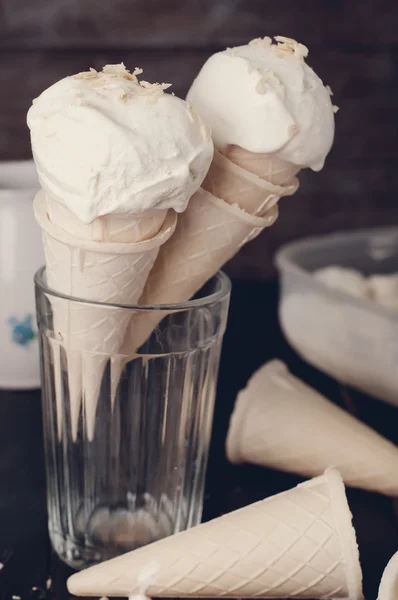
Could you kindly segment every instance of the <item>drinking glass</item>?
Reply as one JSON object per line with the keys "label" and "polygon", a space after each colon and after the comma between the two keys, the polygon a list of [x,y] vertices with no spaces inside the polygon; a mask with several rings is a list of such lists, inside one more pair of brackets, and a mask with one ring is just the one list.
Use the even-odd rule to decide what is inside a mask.
{"label": "drinking glass", "polygon": [[[201,518],[205,477],[222,340],[226,325],[230,292],[230,280],[221,272],[217,273],[191,301],[171,305],[151,306],[126,306],[90,302],[65,296],[47,288],[45,268],[41,268],[35,276],[37,314],[41,352],[43,421],[46,465],[49,532],[52,544],[59,557],[74,568],[84,568],[198,524]],[[110,322],[130,324],[130,329],[134,334],[134,324],[153,323],[151,336],[137,349],[99,356],[89,335],[80,348],[74,344],[73,333],[65,340],[56,330],[57,315],[81,310],[90,312],[90,323],[109,317]],[[100,366],[95,397],[84,388],[88,380],[85,368],[87,364]],[[79,379],[76,383],[76,364],[80,364]]]}

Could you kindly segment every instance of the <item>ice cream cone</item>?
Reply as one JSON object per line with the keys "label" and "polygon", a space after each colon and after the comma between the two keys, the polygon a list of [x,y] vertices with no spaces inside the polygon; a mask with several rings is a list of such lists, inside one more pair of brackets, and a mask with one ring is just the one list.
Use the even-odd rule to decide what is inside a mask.
{"label": "ice cream cone", "polygon": [[230,203],[238,203],[241,208],[252,214],[259,214],[284,195],[290,195],[297,190],[298,182],[294,176],[300,172],[300,167],[284,161],[276,156],[252,153],[236,146],[230,146],[222,152],[215,151],[214,157],[203,187],[215,195]]}
{"label": "ice cream cone", "polygon": [[235,145],[230,145],[225,149],[223,153],[225,157],[245,170],[250,172],[275,185],[285,185],[297,175],[301,169],[300,166],[290,163],[275,155],[249,152]]}
{"label": "ice cream cone", "polygon": [[[140,300],[140,304],[151,305],[175,303],[189,300],[220,267],[231,258],[244,244],[258,235],[264,227],[272,225],[277,217],[277,206],[273,207],[264,217],[254,216],[244,212],[237,206],[227,204],[201,188],[191,200],[189,207],[180,217],[173,239],[164,252],[160,253],[148,279],[144,293]],[[146,340],[162,318],[167,315],[163,314],[138,315],[132,319],[121,353],[125,355],[132,355]]]}
{"label": "ice cream cone", "polygon": [[72,576],[67,583],[71,594],[86,596],[131,596],[140,592],[140,576],[150,564],[158,564],[158,569],[146,592],[150,597],[271,598],[349,598],[354,600],[362,597],[361,572],[357,545],[342,480],[338,472],[331,468],[322,476],[300,485],[293,489],[241,509],[189,530],[167,538]]}
{"label": "ice cream cone", "polygon": [[393,555],[393,556],[388,563],[383,573],[379,588],[378,595],[378,600],[396,600],[398,592],[398,552]]}
{"label": "ice cream cone", "polygon": [[[289,180],[286,186],[275,185],[244,169],[216,151],[210,170],[202,188],[192,197],[186,211],[180,215],[175,233],[160,251],[139,303],[149,305],[173,303],[187,301],[227,262],[237,253],[244,244],[253,239],[266,227],[274,223],[278,214],[277,203],[280,197],[293,194],[298,188],[298,181],[289,173]],[[133,318],[124,341],[123,354],[131,355],[143,344],[161,318],[150,315],[140,315],[137,319]],[[256,170],[260,171],[260,166],[256,162]],[[239,149],[244,155],[251,154]]]}
{"label": "ice cream cone", "polygon": [[294,472],[306,476],[317,476],[330,466],[338,467],[346,484],[394,496],[398,495],[398,448],[367,426],[289,373],[287,368],[281,361],[271,361],[259,369],[251,378],[246,388],[239,393],[231,420],[226,444],[228,457],[233,463],[250,462],[285,471]]}
{"label": "ice cream cone", "polygon": [[[293,174],[295,170],[289,170],[286,174],[286,178],[280,186],[262,177],[263,172],[271,175],[273,160],[279,163],[279,159],[261,155],[256,155],[239,148],[239,155],[236,151],[234,157],[236,162],[231,161],[226,155],[216,151],[207,176],[202,187],[217,197],[230,204],[237,204],[248,213],[254,215],[263,214],[278,202],[279,198],[285,195],[291,195],[297,190],[298,184]],[[243,168],[240,164],[248,164],[251,169]],[[256,158],[246,158],[250,156]]]}
{"label": "ice cream cone", "polygon": [[[45,251],[47,280],[49,287],[62,294],[87,301],[87,303],[69,303],[63,299],[53,298],[54,327],[58,338],[52,341],[54,355],[59,354],[62,346],[66,353],[70,400],[72,435],[76,439],[81,400],[83,396],[87,434],[90,441],[94,434],[95,415],[104,367],[113,354],[118,352],[131,314],[121,308],[97,307],[93,311],[90,301],[117,304],[133,304],[137,302],[141,294],[160,247],[173,233],[176,221],[175,212],[153,211],[128,221],[117,216],[109,216],[96,219],[93,224],[84,225],[65,208],[41,191],[36,197],[34,206],[36,218],[43,231],[43,242]],[[61,356],[54,356],[58,376],[56,382],[58,434],[62,432],[62,403]]]}
{"label": "ice cream cone", "polygon": [[[227,262],[238,252],[243,245],[258,235],[264,227],[272,225],[276,220],[278,213],[277,203],[280,197],[291,195],[298,189],[298,181],[294,176],[300,169],[273,156],[254,154],[232,145],[225,151],[228,157],[216,150],[209,172],[202,186],[191,199],[187,209],[179,218],[175,234],[161,250],[147,281],[140,303],[146,305],[168,304],[187,301]],[[165,313],[160,316],[145,314],[132,319],[124,340],[121,355],[132,356],[147,339],[163,317]],[[113,383],[118,381],[127,359],[114,358],[111,366]],[[274,180],[283,181],[284,185],[278,185],[261,177],[265,174]],[[115,384],[113,394],[117,393]]]}

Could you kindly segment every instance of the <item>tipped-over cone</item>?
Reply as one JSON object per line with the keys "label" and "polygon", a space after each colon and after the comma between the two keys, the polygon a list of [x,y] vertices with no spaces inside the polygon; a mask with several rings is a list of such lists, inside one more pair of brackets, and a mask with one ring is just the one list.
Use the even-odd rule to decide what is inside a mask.
{"label": "tipped-over cone", "polygon": [[378,600],[396,600],[398,597],[398,552],[393,555],[393,556],[388,563],[383,573],[379,588],[378,595]]}
{"label": "tipped-over cone", "polygon": [[141,592],[140,583],[143,574],[149,565],[158,564],[158,571],[145,593],[153,597],[299,598],[349,598],[353,600],[362,598],[362,580],[358,550],[342,479],[337,471],[330,469],[323,475],[284,493],[274,496],[181,533],[167,538],[72,576],[67,583],[70,593],[86,596],[130,596]]}
{"label": "tipped-over cone", "polygon": [[291,374],[283,363],[275,360],[264,365],[250,379],[246,388],[239,393],[231,420],[227,440],[227,454],[232,463],[249,462],[285,471],[294,472],[306,476],[317,476],[330,466],[338,467],[346,484],[391,495],[398,495],[398,448],[380,435]]}

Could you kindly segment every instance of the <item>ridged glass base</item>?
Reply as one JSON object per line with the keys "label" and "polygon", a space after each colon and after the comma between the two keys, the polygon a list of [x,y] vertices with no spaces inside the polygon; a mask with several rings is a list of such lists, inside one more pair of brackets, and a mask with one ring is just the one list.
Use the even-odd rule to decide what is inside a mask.
{"label": "ridged glass base", "polygon": [[88,516],[83,508],[76,514],[75,527],[75,536],[59,533],[56,523],[50,523],[50,537],[54,549],[61,559],[74,569],[81,569],[109,559],[127,551],[132,550],[167,536],[173,533],[172,515],[164,511],[157,514],[152,512],[155,506],[153,499],[149,499],[148,506],[133,510],[126,507],[98,507]]}

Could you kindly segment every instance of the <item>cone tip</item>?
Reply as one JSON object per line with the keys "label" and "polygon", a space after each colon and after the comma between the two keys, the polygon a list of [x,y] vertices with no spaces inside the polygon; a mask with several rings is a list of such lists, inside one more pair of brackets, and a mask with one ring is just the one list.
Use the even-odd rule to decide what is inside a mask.
{"label": "cone tip", "polygon": [[85,575],[84,570],[83,572],[79,572],[75,574],[68,578],[67,583],[67,588],[69,593],[73,595],[78,596],[90,595],[93,589],[92,584]]}
{"label": "cone tip", "polygon": [[[69,577],[67,581],[67,588],[70,594],[77,596],[97,596],[101,597],[116,596],[124,596],[123,590],[118,590],[104,573],[103,567],[104,563],[102,563],[76,573]],[[116,594],[112,592],[112,586],[117,592]]]}
{"label": "cone tip", "polygon": [[378,600],[393,600],[397,597],[398,585],[398,551],[392,557],[388,563],[383,573],[380,583],[378,594]]}
{"label": "cone tip", "polygon": [[[345,564],[348,590],[350,600],[359,600],[363,599],[362,581],[362,573],[358,545],[356,537],[356,533],[352,523],[352,516],[346,496],[345,487],[342,476],[336,468],[330,466],[321,477],[325,477],[328,485],[329,492],[334,519],[339,537]],[[314,481],[321,478],[317,478],[310,481]]]}

